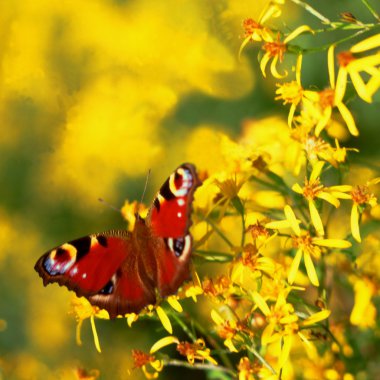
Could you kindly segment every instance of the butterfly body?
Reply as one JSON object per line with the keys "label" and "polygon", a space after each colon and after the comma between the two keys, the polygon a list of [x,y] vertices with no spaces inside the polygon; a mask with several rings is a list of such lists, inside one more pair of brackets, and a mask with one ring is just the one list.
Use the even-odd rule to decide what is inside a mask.
{"label": "butterfly body", "polygon": [[134,231],[115,230],[91,235],[66,243],[47,252],[36,262],[35,269],[43,279],[44,285],[55,282],[72,290],[79,296],[84,296],[94,305],[107,310],[111,318],[133,312],[137,313],[147,305],[156,303],[157,295],[165,297],[176,292],[183,282],[189,278],[192,240],[189,230],[191,223],[191,206],[194,191],[200,184],[194,166],[190,164],[183,164],[175,170],[162,186],[155,199],[145,220],[137,214]]}

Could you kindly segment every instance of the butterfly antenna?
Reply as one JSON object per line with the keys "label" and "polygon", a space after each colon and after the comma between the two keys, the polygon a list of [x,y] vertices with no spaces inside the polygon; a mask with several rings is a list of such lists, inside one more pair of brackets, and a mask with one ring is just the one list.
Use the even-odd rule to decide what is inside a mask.
{"label": "butterfly antenna", "polygon": [[118,208],[109,203],[102,198],[98,198],[98,201],[106,205],[110,208],[118,212],[119,213],[121,213],[121,210]]}
{"label": "butterfly antenna", "polygon": [[147,174],[145,183],[143,191],[140,202],[140,204],[142,204],[144,199],[147,187],[151,173],[151,169],[149,169]]}

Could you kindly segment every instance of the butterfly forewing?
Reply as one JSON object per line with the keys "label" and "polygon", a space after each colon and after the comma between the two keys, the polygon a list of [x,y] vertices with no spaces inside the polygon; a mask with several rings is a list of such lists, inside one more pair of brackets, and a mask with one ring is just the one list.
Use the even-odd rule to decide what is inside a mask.
{"label": "butterfly forewing", "polygon": [[192,245],[192,238],[189,232],[189,228],[191,224],[191,216],[193,196],[196,189],[200,184],[195,168],[192,164],[183,164],[174,171],[171,175],[164,183],[157,195],[151,208],[147,222],[152,230],[152,234],[159,238],[163,238],[164,245],[164,249],[157,250],[155,255],[158,269],[157,286],[162,297],[175,293],[180,285],[190,276],[189,264]]}

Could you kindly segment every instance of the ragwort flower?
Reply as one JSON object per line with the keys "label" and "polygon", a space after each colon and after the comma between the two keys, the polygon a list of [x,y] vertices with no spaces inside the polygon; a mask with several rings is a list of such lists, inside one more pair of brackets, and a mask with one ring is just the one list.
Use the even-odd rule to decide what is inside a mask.
{"label": "ragwort flower", "polygon": [[265,316],[267,321],[267,325],[262,333],[261,340],[262,344],[265,345],[276,342],[280,342],[280,353],[278,361],[278,368],[283,368],[283,367],[288,359],[295,337],[298,336],[305,344],[310,345],[310,343],[304,334],[300,330],[300,326],[310,326],[320,322],[328,318],[331,313],[329,310],[323,310],[313,314],[304,320],[300,322],[297,314],[294,308],[293,304],[287,302],[287,297],[291,290],[290,288],[283,290],[278,296],[276,303],[269,306],[265,299],[257,292],[253,292],[252,296],[257,306]]}
{"label": "ragwort flower", "polygon": [[319,286],[319,282],[315,267],[312,258],[319,259],[321,255],[321,247],[340,248],[347,248],[351,247],[351,243],[345,240],[337,239],[324,239],[311,237],[309,232],[302,231],[299,226],[299,222],[295,215],[295,214],[291,207],[287,205],[284,209],[286,221],[272,222],[268,226],[268,228],[279,229],[291,227],[295,235],[292,236],[293,241],[293,245],[297,250],[288,273],[288,283],[293,284],[302,258],[303,256],[306,269],[306,271],[311,283],[316,286]]}
{"label": "ragwort flower", "polygon": [[336,107],[339,111],[348,128],[349,132],[354,136],[358,136],[359,132],[356,126],[355,121],[351,113],[347,107],[343,102],[346,88],[346,84],[341,82],[345,77],[339,72],[337,82],[335,79],[335,66],[334,59],[335,45],[331,45],[328,51],[328,68],[330,87],[319,92],[318,93],[318,103],[322,113],[315,128],[315,135],[318,136],[328,123],[331,118],[333,108]]}
{"label": "ragwort flower", "polygon": [[301,34],[305,32],[313,32],[311,28],[306,25],[302,25],[296,29],[291,33],[281,42],[280,34],[278,34],[275,40],[271,37],[263,44],[262,48],[265,52],[261,60],[260,65],[261,70],[264,77],[266,77],[266,67],[269,61],[272,59],[270,70],[272,75],[276,78],[282,78],[286,76],[287,72],[282,75],[278,72],[277,67],[278,60],[281,63],[283,60],[285,52],[288,50],[288,43],[297,37]]}
{"label": "ragwort flower", "polygon": [[319,161],[314,166],[309,179],[306,178],[303,187],[298,184],[293,185],[292,190],[302,195],[308,200],[309,210],[312,222],[318,235],[324,236],[324,229],[323,224],[314,200],[318,198],[326,201],[335,207],[339,207],[340,203],[338,198],[349,199],[349,195],[345,193],[351,190],[351,186],[335,186],[327,187],[322,184],[320,180],[320,175],[324,165],[324,161]]}
{"label": "ragwort flower", "polygon": [[161,360],[156,359],[154,355],[146,353],[140,350],[132,350],[132,355],[134,362],[134,368],[141,368],[143,372],[147,379],[155,379],[159,376],[159,372],[161,372],[163,368],[164,364]]}
{"label": "ragwort flower", "polygon": [[370,181],[365,185],[358,186],[351,191],[350,196],[353,201],[353,205],[351,211],[351,231],[352,235],[356,241],[361,242],[361,239],[359,225],[360,216],[363,211],[367,205],[371,207],[375,206],[377,204],[377,200],[373,193],[371,193],[369,187],[378,183],[380,183],[380,176]]}
{"label": "ragwort flower", "polygon": [[[353,85],[359,97],[361,97],[366,102],[371,103],[373,94],[375,93],[380,86],[380,52],[376,51],[374,54],[361,57],[355,56],[359,53],[363,53],[380,47],[380,34],[376,34],[352,46],[350,50],[341,52],[337,56],[340,68],[339,69],[336,86],[339,91],[344,93],[347,83],[348,76],[350,76]],[[370,78],[366,84],[359,73],[364,72],[370,76]]]}
{"label": "ragwort flower", "polygon": [[76,341],[78,345],[82,345],[81,336],[81,328],[84,320],[90,318],[91,327],[95,346],[98,352],[102,352],[101,351],[99,340],[95,324],[95,317],[105,319],[109,319],[108,312],[96,306],[92,306],[86,298],[82,297],[74,297],[71,302],[72,309],[71,313],[74,314],[77,321],[76,336]]}

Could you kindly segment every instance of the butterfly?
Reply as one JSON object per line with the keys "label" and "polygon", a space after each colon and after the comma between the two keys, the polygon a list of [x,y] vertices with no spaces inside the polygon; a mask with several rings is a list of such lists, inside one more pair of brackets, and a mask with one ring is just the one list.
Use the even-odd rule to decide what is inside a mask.
{"label": "butterfly", "polygon": [[110,318],[129,313],[139,313],[145,306],[157,303],[157,295],[162,298],[176,293],[178,289],[190,276],[190,260],[192,248],[192,237],[190,233],[192,205],[195,190],[201,184],[193,164],[186,163],[179,166],[163,184],[156,196],[145,220],[137,213],[133,232],[122,230],[114,230],[89,235],[63,244],[45,253],[36,263],[35,269],[43,280],[44,286],[54,282],[65,286],[70,290],[74,291],[78,297],[86,297],[92,305],[108,311]]}

